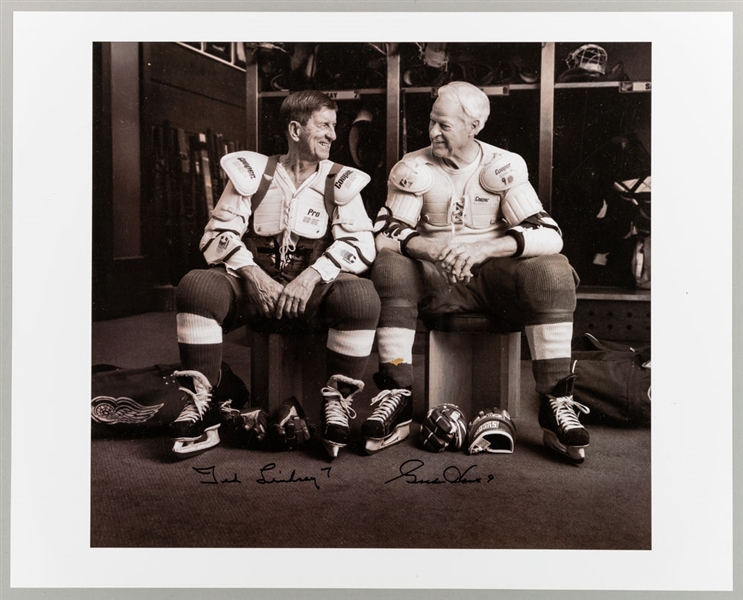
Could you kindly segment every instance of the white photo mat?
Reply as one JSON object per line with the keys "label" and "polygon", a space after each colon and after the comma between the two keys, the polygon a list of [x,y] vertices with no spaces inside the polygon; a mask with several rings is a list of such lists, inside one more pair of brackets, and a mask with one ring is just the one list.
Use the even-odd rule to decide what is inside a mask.
{"label": "white photo mat", "polygon": [[[13,110],[13,347],[10,586],[15,587],[223,587],[378,588],[665,590],[729,590],[733,586],[732,337],[732,15],[728,13],[681,12],[555,13],[402,13],[128,12],[18,12],[14,13]],[[90,421],[86,398],[90,383],[91,267],[92,42],[97,41],[263,40],[348,41],[357,29],[360,41],[583,41],[652,42],[653,263],[652,318],[653,336],[653,551],[361,550],[210,549],[90,549]],[[698,430],[699,423],[718,427],[713,431]]]}

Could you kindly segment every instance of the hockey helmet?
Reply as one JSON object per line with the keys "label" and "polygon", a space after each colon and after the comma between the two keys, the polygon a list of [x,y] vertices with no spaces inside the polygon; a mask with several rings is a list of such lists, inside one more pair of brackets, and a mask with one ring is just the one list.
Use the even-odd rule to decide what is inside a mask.
{"label": "hockey helmet", "polygon": [[607,52],[601,47],[595,44],[585,44],[569,53],[566,59],[566,63],[570,69],[579,69],[600,75],[606,74],[606,66],[608,58]]}
{"label": "hockey helmet", "polygon": [[441,69],[446,68],[448,62],[447,43],[417,43],[421,60],[427,66]]}
{"label": "hockey helmet", "polygon": [[516,429],[510,415],[507,411],[496,408],[491,408],[480,412],[468,425],[467,449],[469,454],[476,454],[481,452],[494,453],[513,453],[515,444]]}

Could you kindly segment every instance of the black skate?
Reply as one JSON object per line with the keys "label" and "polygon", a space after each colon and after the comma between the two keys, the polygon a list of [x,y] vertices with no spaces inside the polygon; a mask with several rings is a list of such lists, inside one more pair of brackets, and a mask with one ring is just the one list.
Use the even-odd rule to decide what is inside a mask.
{"label": "black skate", "polygon": [[407,389],[382,390],[371,402],[372,406],[376,405],[372,415],[362,424],[362,434],[365,439],[365,450],[367,454],[372,454],[406,439],[410,432],[410,426],[412,419],[412,408],[411,391]]}
{"label": "black skate", "polygon": [[186,404],[179,416],[170,425],[170,437],[174,439],[172,451],[175,455],[184,458],[196,455],[217,445],[220,441],[218,430],[220,426],[220,410],[218,404],[212,400],[212,389],[207,379],[199,371],[177,371],[173,374],[181,385],[178,389],[185,393]]}
{"label": "black skate", "polygon": [[589,408],[575,401],[572,395],[573,385],[576,375],[571,375],[556,385],[551,394],[541,396],[540,402],[539,423],[544,432],[543,441],[546,446],[579,463],[585,459],[585,448],[589,445],[590,437],[588,432],[578,419],[580,411],[586,414],[590,412]]}
{"label": "black skate", "polygon": [[[341,448],[346,446],[350,437],[350,429],[349,418],[353,419],[357,416],[351,406],[354,395],[364,389],[364,382],[340,375],[334,375],[329,381],[327,386],[322,389],[323,401],[321,412],[321,442],[331,458],[337,457]],[[341,384],[354,390],[345,397],[338,389]]]}

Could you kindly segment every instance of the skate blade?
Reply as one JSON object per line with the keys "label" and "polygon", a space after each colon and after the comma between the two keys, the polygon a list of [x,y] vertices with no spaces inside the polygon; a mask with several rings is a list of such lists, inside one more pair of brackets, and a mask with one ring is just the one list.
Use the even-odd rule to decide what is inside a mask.
{"label": "skate blade", "polygon": [[321,441],[324,448],[331,458],[337,458],[339,454],[340,449],[346,446],[346,444],[342,444],[323,439]]}
{"label": "skate blade", "polygon": [[397,426],[390,435],[385,438],[380,439],[366,438],[365,447],[365,452],[370,455],[380,451],[404,440],[409,436],[410,430],[410,421]]}
{"label": "skate blade", "polygon": [[583,462],[585,458],[585,450],[586,446],[567,446],[561,443],[555,433],[549,430],[543,430],[543,441],[546,446],[554,450],[572,460],[579,463]]}
{"label": "skate blade", "polygon": [[210,449],[220,443],[220,439],[217,425],[217,427],[211,429],[205,430],[203,434],[197,438],[193,439],[175,439],[172,450],[173,454],[182,458],[188,458],[197,455]]}

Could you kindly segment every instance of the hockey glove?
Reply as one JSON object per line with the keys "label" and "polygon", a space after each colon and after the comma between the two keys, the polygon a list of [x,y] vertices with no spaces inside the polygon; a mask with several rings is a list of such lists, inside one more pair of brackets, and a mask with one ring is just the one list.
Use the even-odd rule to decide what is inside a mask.
{"label": "hockey glove", "polygon": [[291,397],[279,407],[273,414],[269,428],[269,443],[273,450],[293,450],[309,441],[314,433],[314,428],[306,419],[304,411],[296,398]]}
{"label": "hockey glove", "polygon": [[228,442],[235,446],[251,449],[261,448],[267,438],[268,424],[268,414],[261,408],[246,407],[240,410],[232,408],[229,401],[220,404],[220,409],[223,427],[222,429]]}
{"label": "hockey glove", "polygon": [[421,426],[420,439],[423,448],[432,452],[440,452],[446,450],[457,451],[463,447],[466,437],[466,419],[460,409],[454,404],[443,404],[430,408]]}

